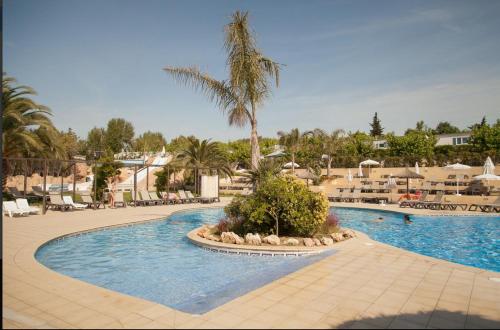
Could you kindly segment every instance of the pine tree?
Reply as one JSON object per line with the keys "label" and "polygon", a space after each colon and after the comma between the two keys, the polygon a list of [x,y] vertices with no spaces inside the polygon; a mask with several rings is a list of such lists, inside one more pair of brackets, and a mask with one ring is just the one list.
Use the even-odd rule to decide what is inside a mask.
{"label": "pine tree", "polygon": [[379,120],[377,112],[376,111],[371,124],[370,122],[370,126],[373,128],[370,131],[370,135],[374,137],[377,137],[382,136],[383,132],[383,129]]}

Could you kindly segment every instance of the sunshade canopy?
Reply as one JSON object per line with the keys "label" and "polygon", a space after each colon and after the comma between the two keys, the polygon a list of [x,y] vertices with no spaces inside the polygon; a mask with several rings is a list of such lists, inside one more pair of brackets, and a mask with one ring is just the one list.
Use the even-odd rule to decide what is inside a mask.
{"label": "sunshade canopy", "polygon": [[492,174],[484,174],[480,175],[473,177],[474,180],[500,180],[500,176],[499,176]]}
{"label": "sunshade canopy", "polygon": [[380,164],[379,162],[369,159],[361,162],[360,161],[360,166],[378,165]]}
{"label": "sunshade canopy", "polygon": [[445,166],[445,169],[448,170],[466,170],[471,168],[470,166],[458,163],[454,163],[456,164],[453,164]]}
{"label": "sunshade canopy", "polygon": [[[283,167],[286,168],[292,168],[292,162],[291,162],[284,164]],[[299,168],[300,167],[299,164],[295,163],[293,163],[293,167],[295,168]]]}
{"label": "sunshade canopy", "polygon": [[424,179],[424,176],[416,173],[412,171],[407,168],[404,168],[406,169],[392,176],[395,177],[400,178],[419,179]]}

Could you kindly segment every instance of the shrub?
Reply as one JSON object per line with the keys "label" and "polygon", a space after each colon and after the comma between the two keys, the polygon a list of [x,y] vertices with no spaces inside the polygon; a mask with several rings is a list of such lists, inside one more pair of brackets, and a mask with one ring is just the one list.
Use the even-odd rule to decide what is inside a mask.
{"label": "shrub", "polygon": [[265,181],[260,185],[255,193],[249,196],[241,196],[234,199],[225,209],[227,216],[240,225],[232,228],[237,234],[243,234],[250,232],[255,232],[263,234],[276,233],[276,219],[278,223],[279,235],[298,236],[311,236],[321,228],[328,214],[328,202],[322,194],[310,191],[305,184],[291,177],[276,177]]}
{"label": "shrub", "polygon": [[321,229],[321,233],[328,234],[338,231],[340,225],[340,221],[338,217],[334,214],[329,214],[326,218],[323,224]]}

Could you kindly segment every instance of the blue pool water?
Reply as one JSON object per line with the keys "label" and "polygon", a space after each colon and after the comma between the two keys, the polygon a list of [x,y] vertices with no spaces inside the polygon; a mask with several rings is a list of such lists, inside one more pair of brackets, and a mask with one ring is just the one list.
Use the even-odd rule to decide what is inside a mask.
{"label": "blue pool water", "polygon": [[51,242],[38,250],[36,254],[37,261],[58,272],[106,288],[166,305],[179,310],[191,313],[204,313],[241,295],[285,275],[324,258],[334,252],[326,252],[317,255],[301,256],[251,256],[224,254],[205,250],[191,244],[185,236],[188,232],[206,223],[216,223],[223,215],[223,209],[204,209],[174,214],[165,220],[93,232],[78,236],[73,236]]}
{"label": "blue pool water", "polygon": [[[421,254],[462,264],[500,272],[500,217],[476,216],[472,217],[450,216],[411,216],[413,223],[408,225],[403,224],[403,215],[399,213],[345,208],[330,209],[339,217],[341,226],[351,228],[368,234],[372,239]],[[380,216],[384,217],[384,221],[380,223],[372,222]]]}

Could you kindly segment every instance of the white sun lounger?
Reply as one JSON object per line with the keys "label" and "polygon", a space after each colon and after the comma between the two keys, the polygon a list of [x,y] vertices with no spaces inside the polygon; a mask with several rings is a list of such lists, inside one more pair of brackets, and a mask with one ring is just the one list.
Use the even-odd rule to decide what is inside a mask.
{"label": "white sun lounger", "polygon": [[39,213],[40,209],[39,208],[30,206],[27,199],[21,198],[16,199],[17,208],[28,213],[32,213],[35,214]]}
{"label": "white sun lounger", "polygon": [[12,218],[15,215],[27,215],[30,213],[29,212],[19,209],[14,201],[4,201],[3,204],[3,212],[7,214]]}
{"label": "white sun lounger", "polygon": [[71,196],[63,196],[63,199],[64,203],[70,205],[76,209],[78,209],[82,210],[86,208],[87,208],[87,206],[86,204],[76,203],[73,201]]}

